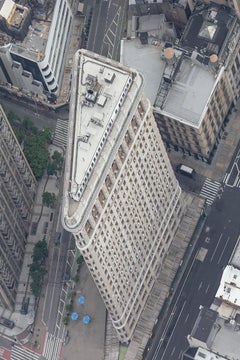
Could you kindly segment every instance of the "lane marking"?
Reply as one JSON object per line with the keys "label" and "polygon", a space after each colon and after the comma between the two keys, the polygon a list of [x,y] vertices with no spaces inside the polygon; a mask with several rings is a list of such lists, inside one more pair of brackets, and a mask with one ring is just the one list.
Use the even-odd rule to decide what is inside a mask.
{"label": "lane marking", "polygon": [[202,281],[201,281],[198,287],[198,290],[200,290],[202,286]]}
{"label": "lane marking", "polygon": [[230,237],[228,237],[224,247],[222,251],[221,256],[220,255],[219,259],[217,263],[219,264],[224,253],[230,239]]}
{"label": "lane marking", "polygon": [[[172,317],[170,316],[167,323],[165,327],[161,338],[160,341],[159,341],[153,356],[152,360],[156,360],[161,347],[162,343],[165,338],[165,336],[168,330],[170,323],[170,322],[172,319]],[[196,259],[196,255],[195,255],[192,262],[187,274],[186,273],[186,278],[185,276],[184,281],[179,293],[178,297],[177,298],[175,304],[173,308],[173,312],[174,312],[177,306],[176,305],[178,302],[181,295],[182,295],[183,289],[185,285],[193,266]]]}
{"label": "lane marking", "polygon": [[223,182],[226,182],[226,178],[227,179],[229,175],[230,174],[226,173],[223,179]]}
{"label": "lane marking", "polygon": [[210,261],[211,263],[214,257],[220,242],[223,235],[223,234],[222,232],[219,238],[216,246],[213,253],[211,258]]}
{"label": "lane marking", "polygon": [[168,347],[168,345],[170,342],[175,330],[179,320],[181,316],[183,311],[186,304],[186,300],[185,300],[181,310],[175,323],[175,325],[169,338],[168,341],[167,345],[165,349],[161,358],[161,360],[162,360]]}
{"label": "lane marking", "polygon": [[182,352],[182,349],[179,353],[179,354],[178,358],[181,359],[182,359],[183,350]]}
{"label": "lane marking", "polygon": [[172,348],[171,356],[174,354],[176,347],[174,346],[173,350]]}

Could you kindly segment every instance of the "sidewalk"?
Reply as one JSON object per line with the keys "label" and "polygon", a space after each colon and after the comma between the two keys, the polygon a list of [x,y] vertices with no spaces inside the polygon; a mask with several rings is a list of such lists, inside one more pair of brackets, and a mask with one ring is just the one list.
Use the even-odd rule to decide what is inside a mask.
{"label": "sidewalk", "polygon": [[217,148],[211,164],[208,164],[191,156],[187,156],[181,152],[171,150],[168,154],[172,165],[177,165],[182,163],[190,167],[195,169],[198,174],[208,177],[216,181],[222,181],[232,157],[233,153],[239,142],[240,136],[240,110],[238,111],[234,111],[229,117],[229,121],[226,126],[223,133],[219,144]]}
{"label": "sidewalk", "polygon": [[[45,296],[47,285],[47,275],[43,280],[41,294],[35,307],[36,310],[34,322],[32,329],[32,333],[31,340],[28,345],[42,353],[44,345],[46,333],[46,328],[44,323],[42,319],[44,308]],[[48,208],[44,206],[43,211],[38,227],[38,233],[36,236],[39,240],[38,234],[45,234],[46,232],[46,240],[48,244],[48,256],[46,264],[46,269],[49,273],[50,266],[51,256],[53,248],[53,244],[58,217],[56,210]],[[46,178],[46,177],[42,179],[41,184],[39,187],[39,196],[41,197],[43,192],[46,191],[51,193],[55,193],[57,198],[59,191],[59,182],[55,176],[49,176],[46,184]],[[49,146],[50,155],[56,150],[62,153],[62,150],[58,147],[54,145]],[[35,217],[33,221],[37,219],[38,214],[35,212]],[[38,213],[40,210],[38,207]],[[45,183],[46,185],[44,190]]]}
{"label": "sidewalk", "polygon": [[[59,190],[57,186],[56,176],[44,176],[39,184],[32,219],[24,261],[24,265],[20,279],[17,310],[11,317],[18,325],[18,333],[14,327],[15,333],[8,335],[15,336],[18,342],[33,349],[40,354],[43,354],[47,330],[42,318],[47,287],[47,276],[44,278],[41,293],[37,305],[27,285],[28,275],[28,264],[31,263],[31,256],[34,244],[45,236],[48,244],[49,255],[47,259],[46,269],[49,272],[54,244],[53,243],[57,222],[59,218],[59,214],[52,209],[45,207],[42,208],[42,194],[44,191],[53,192],[58,195]],[[106,311],[105,306],[90,274],[85,264],[83,262],[79,274],[79,282],[75,283],[75,288],[70,291],[75,293],[73,307],[72,311],[76,311],[79,315],[78,321],[70,321],[66,328],[68,335],[67,342],[65,336],[65,344],[62,349],[61,359],[70,360],[79,360],[79,353],[81,353],[81,359],[96,360],[104,360],[104,350]],[[24,296],[30,298],[28,311],[28,315],[21,315],[19,312],[22,302]],[[87,314],[90,316],[91,320],[88,325],[83,324],[82,317]],[[86,300],[84,305],[78,304],[78,297],[83,294]],[[52,153],[56,150],[61,151],[57,146],[51,145],[48,150]],[[31,229],[35,229],[35,235],[31,234]],[[72,251],[70,250],[69,256],[73,257]],[[74,274],[69,270],[72,279]],[[25,283],[24,292],[22,287]],[[70,263],[74,263],[72,259]]]}
{"label": "sidewalk", "polygon": [[[47,342],[47,329],[42,318],[47,287],[47,275],[43,280],[43,284],[40,296],[36,304],[35,297],[31,294],[29,276],[29,269],[28,265],[32,263],[32,253],[35,244],[45,236],[48,246],[49,253],[46,265],[46,270],[49,271],[54,246],[53,241],[56,227],[59,216],[56,210],[42,206],[42,195],[44,191],[54,192],[57,196],[59,192],[57,178],[54,176],[45,176],[39,182],[28,236],[24,261],[20,278],[15,312],[13,313],[2,309],[1,315],[14,321],[16,326],[11,330],[6,328],[3,329],[3,336],[13,340],[16,345],[20,345],[33,350],[40,355],[44,353],[45,342]],[[60,359],[69,360],[79,360],[79,356],[84,360],[103,360],[104,356],[106,312],[105,306],[93,280],[85,264],[83,262],[79,275],[79,282],[75,283],[75,287],[67,290],[74,293],[73,311],[76,311],[79,315],[78,321],[72,321],[71,318],[68,326],[64,327],[62,322],[63,332],[68,336],[62,339],[63,345]],[[25,316],[19,313],[22,306],[23,299],[29,301],[28,308],[28,312]],[[92,318],[88,325],[83,324],[82,319],[87,314]],[[84,305],[78,304],[78,299],[81,294],[87,299]],[[61,151],[58,146],[52,145],[48,148],[51,154],[56,150]],[[73,251],[69,249],[69,256],[72,257],[70,263],[73,264]],[[75,274],[69,270],[72,278]],[[72,280],[70,284],[74,284]]]}
{"label": "sidewalk", "polygon": [[[76,321],[70,319],[69,325],[66,326],[67,334],[65,338],[65,344],[62,350],[62,360],[104,360],[105,323],[106,321],[106,311],[105,306],[85,263],[83,263],[80,270],[79,280],[74,289],[75,294],[74,299],[72,312],[76,312],[79,317]],[[81,321],[84,315],[89,315],[91,319],[90,324],[85,324]],[[79,295],[84,296],[85,300],[85,304],[78,304]]]}
{"label": "sidewalk", "polygon": [[[1,334],[14,339],[16,341],[22,344],[27,344],[40,351],[42,342],[44,340],[45,332],[44,324],[42,323],[41,318],[44,300],[44,289],[37,305],[35,298],[32,294],[30,289],[29,266],[32,262],[32,256],[34,245],[45,237],[49,247],[53,238],[52,230],[54,232],[53,220],[54,222],[54,210],[42,205],[42,195],[44,191],[55,193],[57,197],[59,191],[57,186],[56,177],[44,175],[40,181],[38,187],[28,236],[22,269],[19,281],[17,297],[16,296],[15,312],[12,313],[9,311],[0,307],[0,315],[12,320],[15,324],[14,329],[9,329],[1,327]],[[26,306],[27,314],[25,315],[21,314],[20,312],[23,302],[29,304]],[[60,152],[62,150],[52,144],[49,149],[51,155],[56,150]],[[36,315],[35,313],[36,309],[38,310]]]}

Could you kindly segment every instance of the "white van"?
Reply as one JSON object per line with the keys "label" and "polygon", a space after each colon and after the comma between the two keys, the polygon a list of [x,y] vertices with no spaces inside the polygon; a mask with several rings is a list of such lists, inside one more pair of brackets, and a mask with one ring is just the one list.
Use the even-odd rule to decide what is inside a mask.
{"label": "white van", "polygon": [[192,178],[194,175],[195,174],[195,170],[192,168],[182,164],[181,163],[178,169],[180,173],[187,176]]}

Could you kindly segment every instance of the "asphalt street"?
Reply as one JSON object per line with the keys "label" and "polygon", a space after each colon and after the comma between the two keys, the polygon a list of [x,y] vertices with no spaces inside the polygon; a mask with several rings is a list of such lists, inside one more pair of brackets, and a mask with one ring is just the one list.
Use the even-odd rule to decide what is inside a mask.
{"label": "asphalt street", "polygon": [[20,103],[8,97],[1,95],[0,99],[0,103],[3,107],[4,111],[7,113],[10,111],[12,111],[19,115],[20,118],[22,119],[26,116],[31,119],[38,128],[41,129],[44,127],[48,127],[54,130],[56,126],[57,120],[59,118],[64,119],[68,119],[69,115],[67,109],[62,109],[56,112],[48,110],[40,111],[37,106],[31,106],[26,103]]}
{"label": "asphalt street", "polygon": [[[7,339],[6,340],[2,334],[1,333],[0,341],[0,345],[1,347],[6,349],[11,350],[11,346],[13,346],[10,344],[13,344],[13,341],[9,340],[9,338]],[[1,356],[1,352],[0,355]],[[1,360],[1,357],[0,358]]]}
{"label": "asphalt street", "polygon": [[126,1],[120,0],[111,1],[101,0],[96,0],[92,5],[93,11],[87,45],[87,49],[107,57],[115,59],[119,59],[120,47],[120,43],[121,35],[124,23]]}
{"label": "asphalt street", "polygon": [[7,113],[10,111],[12,111],[19,115],[19,117],[23,119],[26,116],[30,118],[38,128],[48,127],[52,129],[55,128],[57,119],[57,114],[56,114],[52,111],[40,112],[37,107],[38,106],[33,107],[26,104],[19,103],[13,99],[7,98],[9,97],[5,97],[0,99],[0,102],[3,107],[4,111]]}
{"label": "asphalt street", "polygon": [[57,329],[56,324],[58,317],[58,310],[61,292],[63,287],[66,286],[65,271],[66,269],[67,251],[69,248],[71,234],[62,229],[60,244],[55,246],[52,253],[51,266],[49,273],[48,282],[47,288],[45,296],[45,301],[43,315],[43,320],[47,327],[49,333],[53,334],[57,336],[56,331]]}
{"label": "asphalt street", "polygon": [[[176,360],[181,359],[182,353],[187,349],[188,345],[186,337],[190,333],[198,315],[200,305],[206,306],[210,306],[218,288],[224,267],[228,264],[229,259],[236,244],[240,236],[239,207],[240,199],[240,191],[238,177],[239,174],[232,170],[236,168],[240,151],[238,148],[229,167],[228,174],[223,178],[227,180],[223,183],[216,200],[213,204],[210,212],[205,221],[203,229],[193,249],[191,257],[182,275],[181,280],[173,295],[169,311],[160,318],[154,330],[154,337],[149,341],[147,354],[145,354],[144,359],[153,360]],[[231,177],[231,184],[226,182]]]}

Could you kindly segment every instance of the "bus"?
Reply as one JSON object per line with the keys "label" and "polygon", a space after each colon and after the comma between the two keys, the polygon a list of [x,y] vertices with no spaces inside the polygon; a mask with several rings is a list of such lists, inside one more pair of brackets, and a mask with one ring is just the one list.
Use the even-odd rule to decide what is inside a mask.
{"label": "bus", "polygon": [[180,173],[189,177],[193,178],[194,174],[195,174],[195,170],[192,168],[182,164],[180,164],[178,169]]}

